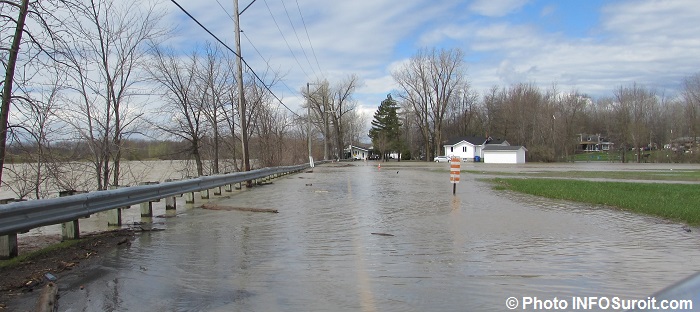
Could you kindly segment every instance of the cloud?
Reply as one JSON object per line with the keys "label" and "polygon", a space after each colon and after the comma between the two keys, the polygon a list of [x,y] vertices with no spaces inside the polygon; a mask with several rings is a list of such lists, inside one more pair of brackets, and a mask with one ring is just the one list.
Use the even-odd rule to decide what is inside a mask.
{"label": "cloud", "polygon": [[554,5],[546,5],[540,12],[540,17],[546,17],[551,15],[555,13],[557,9],[558,8]]}
{"label": "cloud", "polygon": [[[495,84],[506,85],[519,82],[534,82],[546,87],[555,82],[564,88],[575,87],[586,93],[607,94],[614,86],[633,82],[666,86],[697,69],[697,56],[700,51],[700,24],[696,22],[700,14],[700,2],[689,0],[649,0],[606,2],[599,9],[594,9],[592,30],[578,37],[549,31],[540,23],[540,18],[563,15],[577,7],[555,1],[532,3],[525,0],[479,0],[466,4],[450,1],[405,0],[399,4],[391,0],[328,1],[314,0],[286,1],[269,0],[255,3],[242,15],[241,24],[250,42],[243,38],[243,55],[256,71],[265,71],[269,63],[271,69],[281,74],[287,87],[280,86],[279,92],[295,106],[295,93],[307,82],[323,77],[334,83],[351,74],[357,74],[365,84],[357,89],[356,99],[373,108],[394,85],[390,73],[422,47],[457,47],[464,51],[469,61],[467,73],[475,88],[483,90]],[[195,2],[182,3],[185,7],[226,42],[232,42],[232,22],[226,13],[214,2]],[[177,8],[170,6],[167,22],[179,26],[178,43],[185,48],[211,39],[192,22],[184,18]],[[299,12],[303,12],[303,24]]]}
{"label": "cloud", "polygon": [[700,14],[700,2],[688,1],[665,1],[647,0],[616,3],[601,8],[601,20],[595,32],[581,37],[569,37],[557,32],[546,32],[533,21],[518,23],[496,19],[485,19],[464,23],[454,22],[428,31],[422,36],[421,41],[437,44],[449,40],[457,42],[454,46],[462,48],[468,57],[476,54],[478,61],[469,65],[469,77],[476,89],[485,90],[495,84],[504,85],[521,82],[534,82],[544,88],[554,83],[565,89],[574,88],[593,95],[608,95],[615,86],[630,84],[636,82],[654,88],[673,88],[686,76],[697,70],[697,66],[688,66],[697,63],[700,41],[697,37],[700,27],[696,21]]}
{"label": "cloud", "polygon": [[518,10],[526,4],[527,4],[528,0],[477,0],[472,3],[469,8],[473,12],[480,15],[491,17],[500,17],[505,16],[513,12]]}

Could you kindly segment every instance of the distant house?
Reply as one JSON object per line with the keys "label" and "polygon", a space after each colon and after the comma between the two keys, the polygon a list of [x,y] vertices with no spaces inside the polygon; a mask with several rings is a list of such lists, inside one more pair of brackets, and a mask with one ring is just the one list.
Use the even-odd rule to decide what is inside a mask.
{"label": "distant house", "polygon": [[484,163],[516,164],[520,164],[525,163],[525,158],[527,150],[525,147],[521,146],[486,145],[482,150]]}
{"label": "distant house", "polygon": [[485,146],[490,145],[494,146],[498,145],[503,146],[507,146],[511,145],[505,140],[501,139],[493,139],[489,137],[473,137],[462,137],[449,140],[444,146],[444,156],[455,156],[459,157],[464,161],[478,161],[484,157],[482,151]]}
{"label": "distant house", "polygon": [[345,150],[345,155],[344,159],[363,160],[369,158],[370,154],[370,148],[367,148],[354,145],[349,145]]}
{"label": "distant house", "polygon": [[582,152],[590,152],[609,151],[613,149],[614,144],[607,139],[599,134],[590,135],[592,134],[579,134],[578,150]]}

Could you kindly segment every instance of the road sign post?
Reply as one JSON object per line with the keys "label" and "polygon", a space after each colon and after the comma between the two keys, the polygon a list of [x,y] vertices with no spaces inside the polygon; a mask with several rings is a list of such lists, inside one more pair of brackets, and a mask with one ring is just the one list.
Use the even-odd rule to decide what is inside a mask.
{"label": "road sign post", "polygon": [[460,177],[461,163],[461,159],[458,157],[452,157],[450,163],[450,181],[453,185],[453,195],[457,194],[456,193],[456,184],[459,183]]}

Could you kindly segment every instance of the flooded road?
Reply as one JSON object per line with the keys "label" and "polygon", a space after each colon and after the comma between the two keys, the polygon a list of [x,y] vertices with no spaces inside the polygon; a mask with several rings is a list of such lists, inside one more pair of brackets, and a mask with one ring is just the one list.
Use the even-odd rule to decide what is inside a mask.
{"label": "flooded road", "polygon": [[447,164],[382,164],[381,171],[375,164],[354,163],[346,167],[326,165],[315,168],[313,173],[302,173],[275,180],[274,184],[241,191],[218,201],[218,205],[279,209],[279,214],[178,208],[178,217],[164,220],[165,231],[139,235],[131,246],[103,256],[100,263],[78,275],[60,278],[60,311],[470,311],[505,310],[506,298],[529,296],[548,299],[576,296],[616,296],[626,299],[641,299],[695,272],[700,262],[700,237],[697,229],[686,233],[679,224],[601,207],[545,199],[495,190],[475,176],[464,173],[453,197]]}

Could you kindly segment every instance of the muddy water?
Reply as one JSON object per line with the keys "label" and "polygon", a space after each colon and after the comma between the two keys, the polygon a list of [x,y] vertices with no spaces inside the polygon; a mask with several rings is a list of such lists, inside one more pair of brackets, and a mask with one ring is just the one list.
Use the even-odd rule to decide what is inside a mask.
{"label": "muddy water", "polygon": [[492,190],[489,185],[465,173],[453,197],[446,164],[430,164],[375,167],[371,165],[358,164],[348,167],[320,166],[311,173],[296,174],[277,180],[271,185],[240,192],[219,201],[220,205],[279,209],[278,214],[192,209],[180,209],[178,217],[165,220],[166,231],[141,234],[129,248],[103,256],[102,262],[82,274],[61,277],[61,311],[472,311],[504,310],[507,297],[535,296],[546,299],[580,296],[617,296],[627,299],[640,299],[694,272],[700,262],[700,231],[687,232],[678,224],[619,211]]}

